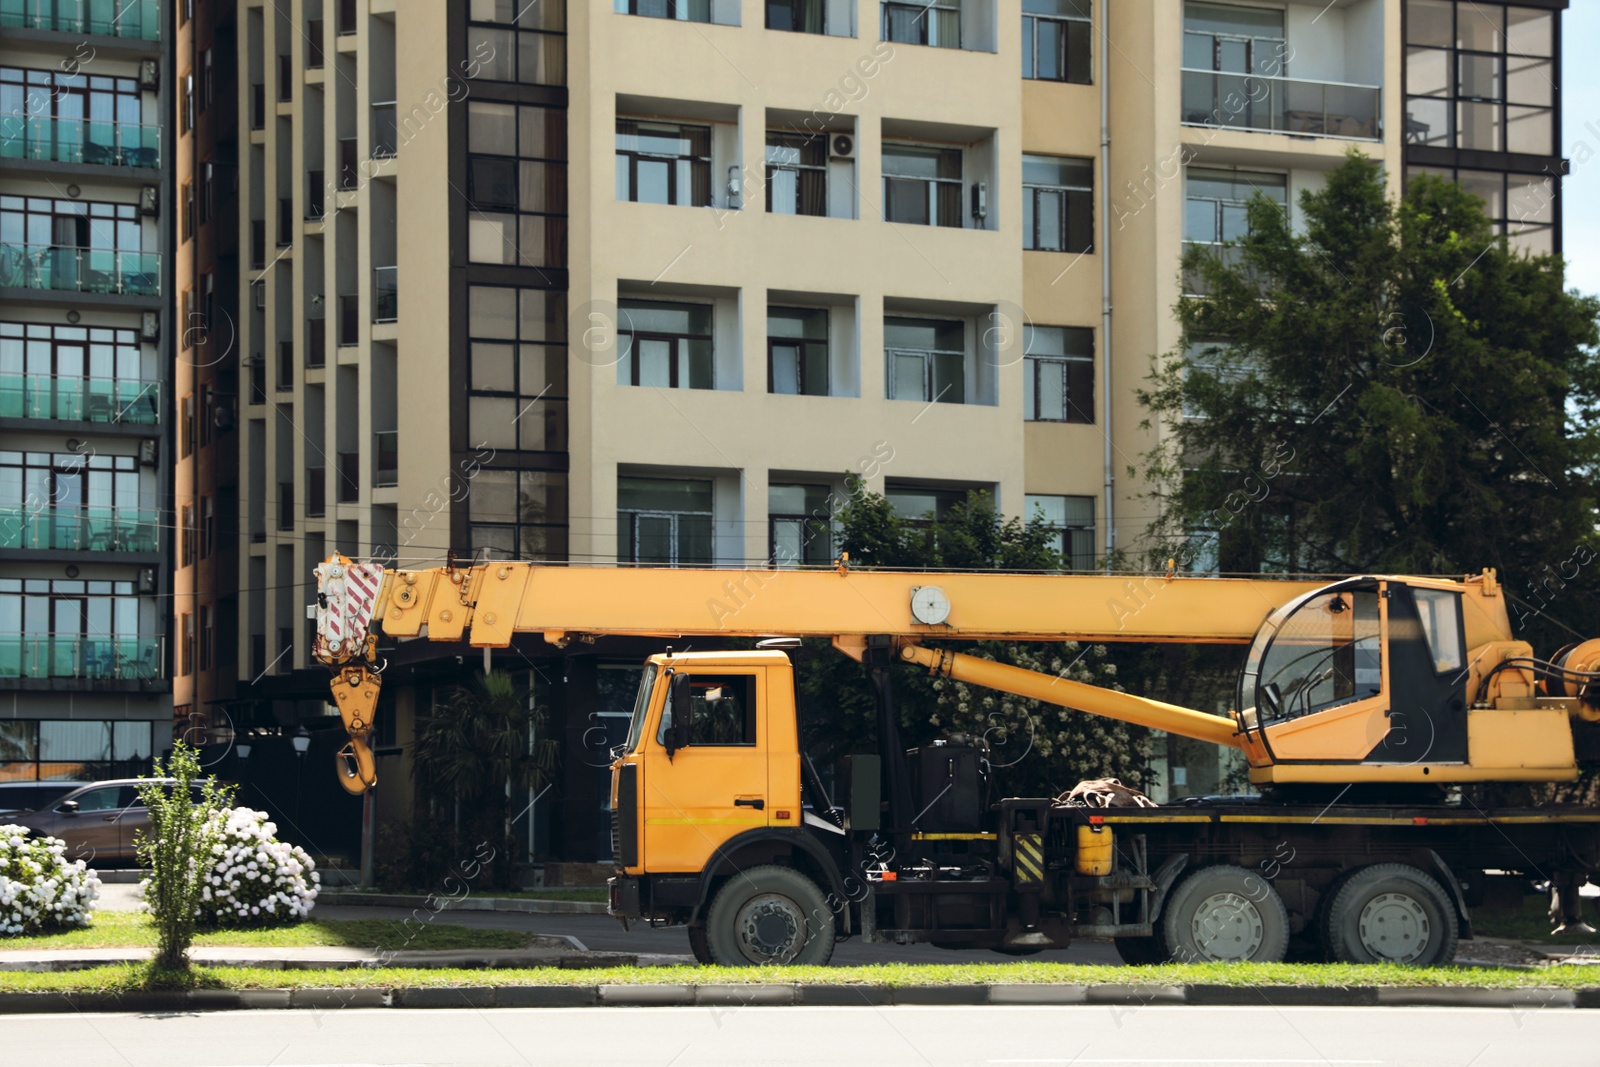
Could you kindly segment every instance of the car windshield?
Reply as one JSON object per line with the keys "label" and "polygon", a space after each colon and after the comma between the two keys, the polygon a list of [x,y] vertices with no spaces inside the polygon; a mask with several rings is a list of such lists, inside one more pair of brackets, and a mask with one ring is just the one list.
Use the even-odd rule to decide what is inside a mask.
{"label": "car windshield", "polygon": [[630,752],[634,751],[640,739],[653,688],[659,669],[656,664],[646,664],[640,682],[635,704],[632,713],[626,744],[625,751]]}

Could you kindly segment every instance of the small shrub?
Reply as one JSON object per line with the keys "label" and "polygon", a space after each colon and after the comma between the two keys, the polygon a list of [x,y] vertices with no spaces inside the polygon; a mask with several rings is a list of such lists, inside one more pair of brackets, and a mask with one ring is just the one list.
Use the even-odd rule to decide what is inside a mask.
{"label": "small shrub", "polygon": [[269,926],[296,922],[308,916],[318,894],[320,877],[310,856],[299,847],[277,840],[276,827],[263,812],[240,806],[213,815],[216,838],[210,849],[212,858],[200,892],[197,917],[201,926],[216,927]]}
{"label": "small shrub", "polygon": [[99,877],[81,860],[72,863],[64,859],[65,841],[52,837],[28,838],[28,829],[15,825],[0,825],[0,936],[30,934],[50,929],[87,925],[99,891]]}
{"label": "small shrub", "polygon": [[[177,740],[164,767],[160,759],[155,760],[151,779],[141,781],[137,788],[141,802],[150,810],[151,832],[140,832],[135,843],[141,863],[152,872],[143,886],[143,898],[159,937],[154,963],[158,970],[185,970],[189,965],[187,953],[194,935],[206,865],[219,831],[214,814],[228,807],[233,788],[202,778],[196,749]],[[174,779],[173,783],[161,782],[161,778]]]}

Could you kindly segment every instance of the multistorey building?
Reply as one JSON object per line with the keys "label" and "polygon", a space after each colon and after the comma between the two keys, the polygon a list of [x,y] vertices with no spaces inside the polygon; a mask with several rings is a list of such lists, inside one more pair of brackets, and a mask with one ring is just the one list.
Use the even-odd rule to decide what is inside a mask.
{"label": "multistorey building", "polygon": [[164,638],[170,607],[171,394],[168,382],[174,331],[164,270],[170,264],[172,61],[167,5],[157,0],[98,0],[80,3],[10,0],[0,5],[0,780],[92,779],[142,773],[172,737],[169,650]]}
{"label": "multistorey building", "polygon": [[[1184,248],[1240,237],[1248,199],[1262,192],[1289,210],[1353,149],[1382,161],[1394,192],[1418,168],[1444,169],[1464,182],[1502,175],[1496,216],[1519,247],[1558,248],[1558,12],[1565,4],[1360,0],[1211,3],[1156,0],[917,0],[614,0],[613,4],[510,0],[239,0],[237,240],[251,261],[238,275],[237,580],[217,592],[238,599],[229,678],[240,706],[271,701],[278,726],[327,725],[305,617],[313,563],[331,552],[432,564],[454,555],[740,568],[729,611],[769,567],[829,563],[836,552],[829,516],[857,488],[884,493],[907,518],[940,514],[973,488],[991,492],[1005,514],[1046,517],[1071,568],[1092,569],[1118,550],[1137,560],[1150,505],[1130,471],[1157,441],[1135,398],[1156,354],[1175,350]],[[602,769],[630,703],[638,643],[552,649],[531,638],[491,662],[529,675],[565,755],[559,783],[523,820],[533,852],[579,859],[605,855]],[[379,778],[406,781],[405,741],[437,689],[483,663],[480,651],[418,642],[388,650]],[[1215,757],[1175,751],[1167,774],[1175,793],[1216,784]],[[409,801],[403,784],[380,797],[380,813],[399,817]],[[1498,38],[1468,25],[1469,14],[1496,21]]]}

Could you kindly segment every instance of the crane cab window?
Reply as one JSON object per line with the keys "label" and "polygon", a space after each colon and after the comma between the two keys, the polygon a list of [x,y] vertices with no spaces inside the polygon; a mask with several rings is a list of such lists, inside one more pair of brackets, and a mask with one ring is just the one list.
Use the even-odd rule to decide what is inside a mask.
{"label": "crane cab window", "polygon": [[1423,631],[1435,672],[1440,674],[1460,670],[1464,663],[1464,648],[1461,623],[1460,594],[1451,591],[1414,588],[1413,592]]}
{"label": "crane cab window", "polygon": [[1261,660],[1254,703],[1263,722],[1290,719],[1380,694],[1382,683],[1379,601],[1377,589],[1345,589],[1311,597],[1281,624]]}
{"label": "crane cab window", "polygon": [[[754,675],[693,675],[691,684],[690,717],[686,746],[754,746],[757,742],[755,679]],[[672,723],[670,702],[664,713],[657,741],[664,744]]]}

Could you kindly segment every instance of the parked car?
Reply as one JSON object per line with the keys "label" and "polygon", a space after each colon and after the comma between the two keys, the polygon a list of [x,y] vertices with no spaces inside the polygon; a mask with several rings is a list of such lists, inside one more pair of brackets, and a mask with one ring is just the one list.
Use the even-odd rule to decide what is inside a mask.
{"label": "parked car", "polygon": [[[36,834],[61,838],[67,845],[67,858],[87,860],[92,866],[111,866],[136,863],[136,834],[150,829],[149,811],[139,800],[136,787],[146,779],[121,779],[82,784],[42,809],[7,816],[7,821],[27,827]],[[170,784],[174,779],[159,779]],[[193,786],[197,796],[200,787]]]}
{"label": "parked car", "polygon": [[78,781],[30,781],[0,783],[0,817],[15,812],[34,811],[48,806],[66,794],[89,783]]}

